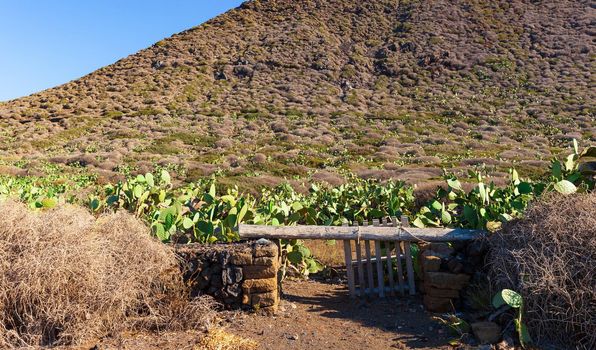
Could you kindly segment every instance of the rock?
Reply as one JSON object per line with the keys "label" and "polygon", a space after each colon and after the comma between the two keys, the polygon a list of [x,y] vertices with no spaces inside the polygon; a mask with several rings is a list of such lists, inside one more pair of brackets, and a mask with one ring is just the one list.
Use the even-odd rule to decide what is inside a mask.
{"label": "rock", "polygon": [[270,242],[265,244],[261,244],[258,240],[253,246],[253,254],[255,258],[262,257],[276,257],[278,254],[278,250],[277,246]]}
{"label": "rock", "polygon": [[441,258],[435,255],[432,255],[432,251],[426,251],[421,254],[422,271],[427,272],[435,272],[440,270],[441,262]]}
{"label": "rock", "polygon": [[251,266],[245,266],[243,269],[243,275],[246,280],[256,279],[260,279],[273,278],[277,276],[277,263],[272,266],[257,266],[259,265]]}
{"label": "rock", "polygon": [[436,297],[447,298],[459,298],[459,290],[451,289],[441,289],[433,287],[425,287],[425,293],[430,296]]}
{"label": "rock", "polygon": [[166,63],[160,60],[154,60],[151,62],[151,66],[152,68],[157,70],[162,69],[166,67]]}
{"label": "rock", "polygon": [[424,276],[424,282],[427,287],[433,287],[441,289],[451,289],[460,290],[466,286],[470,279],[470,276],[466,274],[455,274],[444,272],[426,272]]}
{"label": "rock", "polygon": [[450,271],[454,273],[458,273],[462,271],[464,267],[462,263],[455,258],[453,258],[448,261],[447,266]]}
{"label": "rock", "polygon": [[505,336],[502,341],[496,344],[496,349],[499,350],[515,350],[515,348],[513,340],[507,336]]}
{"label": "rock", "polygon": [[453,310],[452,302],[450,298],[435,297],[428,295],[424,295],[423,302],[424,306],[427,311],[434,312],[448,312]]}
{"label": "rock", "polygon": [[243,290],[244,289],[245,293],[264,292],[274,291],[277,290],[277,278],[269,278],[267,279],[255,279],[245,280],[242,285]]}
{"label": "rock", "polygon": [[253,265],[268,266],[273,266],[276,260],[275,258],[271,257],[258,257],[253,259]]}
{"label": "rock", "polygon": [[444,258],[448,257],[454,253],[454,249],[447,243],[442,243],[434,242],[429,244],[429,249],[434,252],[434,255],[437,255],[443,258]]}
{"label": "rock", "polygon": [[228,294],[234,297],[238,297],[239,296],[242,289],[241,289],[239,284],[235,284],[227,287],[226,290]]}
{"label": "rock", "polygon": [[272,306],[276,305],[278,300],[277,297],[277,293],[276,291],[274,292],[257,293],[251,294],[251,305],[254,307],[263,307]]}
{"label": "rock", "polygon": [[467,255],[475,257],[476,256],[483,256],[487,249],[486,243],[482,240],[478,239],[479,240],[475,240],[468,244],[467,251]]}
{"label": "rock", "polygon": [[232,281],[233,283],[237,283],[241,281],[243,277],[243,275],[242,268],[238,267],[234,267],[233,269],[232,267]]}
{"label": "rock", "polygon": [[232,253],[231,258],[231,263],[234,265],[251,265],[252,263],[253,255],[251,250],[250,249],[247,249],[238,251]]}
{"label": "rock", "polygon": [[500,339],[500,335],[501,329],[499,325],[493,322],[483,321],[485,322],[476,322],[471,324],[472,331],[475,336],[481,344],[490,344],[497,343]]}

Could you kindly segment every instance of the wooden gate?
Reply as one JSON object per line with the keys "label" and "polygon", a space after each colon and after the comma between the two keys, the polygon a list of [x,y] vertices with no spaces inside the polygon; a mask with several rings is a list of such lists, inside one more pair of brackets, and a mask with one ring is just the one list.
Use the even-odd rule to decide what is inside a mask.
{"label": "wooden gate", "polygon": [[291,226],[239,225],[238,230],[240,237],[244,239],[308,239],[339,240],[343,242],[349,292],[351,297],[375,296],[384,297],[398,293],[402,295],[409,294],[413,296],[416,292],[415,286],[414,265],[411,250],[411,242],[447,242],[474,239],[485,232],[478,230],[435,228],[409,228],[408,218],[404,216],[399,220],[395,217],[379,219],[373,219],[372,224],[368,222],[358,223],[354,226]]}
{"label": "wooden gate", "polygon": [[[411,250],[411,245],[409,241],[391,240],[362,240],[358,238],[354,240],[343,240],[345,261],[347,270],[348,285],[351,296],[372,296],[376,294],[380,297],[385,297],[386,293],[392,296],[398,291],[403,296],[407,290],[410,295],[415,295],[415,288],[414,271]],[[377,227],[408,227],[408,218],[404,216],[399,223],[396,217],[379,219],[373,219],[372,226]],[[369,222],[362,222],[363,227],[369,226]],[[374,248],[374,256],[371,248]],[[374,272],[376,269],[376,277]]]}

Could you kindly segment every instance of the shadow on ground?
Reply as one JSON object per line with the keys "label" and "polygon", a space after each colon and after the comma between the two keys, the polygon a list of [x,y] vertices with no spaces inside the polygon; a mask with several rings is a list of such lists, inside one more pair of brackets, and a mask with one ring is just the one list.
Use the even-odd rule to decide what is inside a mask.
{"label": "shadow on ground", "polygon": [[275,318],[255,315],[246,316],[242,321],[235,320],[230,326],[243,336],[252,336],[261,344],[261,349],[342,349],[346,350],[367,349],[451,349],[449,342],[453,337],[435,321],[431,319],[431,315],[424,311],[419,298],[396,296],[383,299],[375,298],[364,300],[350,298],[344,283],[312,281],[284,281],[284,294],[279,313]]}

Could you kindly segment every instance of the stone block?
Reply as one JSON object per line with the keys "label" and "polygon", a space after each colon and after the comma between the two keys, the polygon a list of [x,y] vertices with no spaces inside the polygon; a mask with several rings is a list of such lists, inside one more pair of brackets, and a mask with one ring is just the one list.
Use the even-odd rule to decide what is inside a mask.
{"label": "stone block", "polygon": [[432,251],[424,251],[421,256],[421,260],[422,270],[425,272],[433,272],[438,271],[440,270],[441,262],[441,258],[435,255],[432,255]]}
{"label": "stone block", "polygon": [[257,279],[245,280],[242,285],[244,293],[257,293],[264,292],[277,291],[277,278],[276,277],[272,278],[262,279]]}
{"label": "stone block", "polygon": [[444,272],[426,272],[424,275],[424,281],[427,287],[433,287],[441,289],[451,289],[460,290],[466,286],[469,281],[470,276],[465,274],[455,274]]}
{"label": "stone block", "polygon": [[272,257],[257,257],[253,259],[253,265],[266,266],[271,266],[275,264],[277,259],[278,258]]}
{"label": "stone block", "polygon": [[261,307],[259,310],[260,313],[264,315],[271,316],[275,315],[278,309],[278,304],[273,304],[275,305],[265,307]]}
{"label": "stone block", "polygon": [[277,264],[270,266],[261,266],[257,265],[251,266],[245,266],[243,269],[243,276],[245,280],[254,279],[261,279],[272,278],[277,277],[278,268]]}
{"label": "stone block", "polygon": [[482,344],[492,344],[496,343],[500,340],[501,336],[501,329],[499,325],[493,322],[476,322],[471,324],[472,331],[478,341]]}
{"label": "stone block", "polygon": [[440,257],[444,258],[448,257],[454,253],[454,249],[447,243],[439,242],[434,242],[429,245],[428,249],[434,252],[434,255],[440,256]]}
{"label": "stone block", "polygon": [[433,287],[425,286],[424,291],[424,293],[428,295],[433,297],[450,298],[459,298],[459,290],[451,289],[441,289]]}
{"label": "stone block", "polygon": [[444,298],[431,296],[427,294],[423,298],[423,303],[427,311],[434,312],[448,312],[453,311],[452,303],[450,298]]}
{"label": "stone block", "polygon": [[252,264],[253,256],[252,251],[249,249],[245,249],[243,250],[237,251],[232,253],[231,258],[231,263],[234,265],[250,265]]}
{"label": "stone block", "polygon": [[251,293],[251,305],[254,307],[260,308],[265,307],[272,306],[276,305],[278,300],[277,297],[277,291],[273,292],[257,293]]}
{"label": "stone block", "polygon": [[275,244],[271,243],[267,244],[256,244],[256,242],[253,246],[253,255],[255,258],[264,257],[277,257],[278,253],[278,248]]}
{"label": "stone block", "polygon": [[454,273],[458,273],[462,271],[464,266],[463,265],[458,259],[454,258],[453,258],[448,261],[447,266],[449,270],[450,271]]}

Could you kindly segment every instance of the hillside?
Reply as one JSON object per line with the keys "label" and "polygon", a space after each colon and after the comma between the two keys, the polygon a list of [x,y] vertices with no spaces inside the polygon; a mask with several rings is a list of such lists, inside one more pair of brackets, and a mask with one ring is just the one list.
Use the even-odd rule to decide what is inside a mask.
{"label": "hillside", "polygon": [[596,10],[588,1],[461,1],[259,0],[255,0],[70,83],[0,105],[0,171],[36,173],[44,161],[71,166],[83,166],[108,177],[122,171],[147,171],[157,162],[176,171],[180,178],[192,179],[219,171],[228,181],[251,186],[274,183],[283,178],[301,178],[317,172],[313,177],[335,183],[343,169],[365,176],[423,181],[440,176],[442,166],[460,170],[485,163],[496,176],[512,164],[530,171],[537,169],[575,138],[586,144],[596,140],[594,72],[595,50],[593,20]]}

